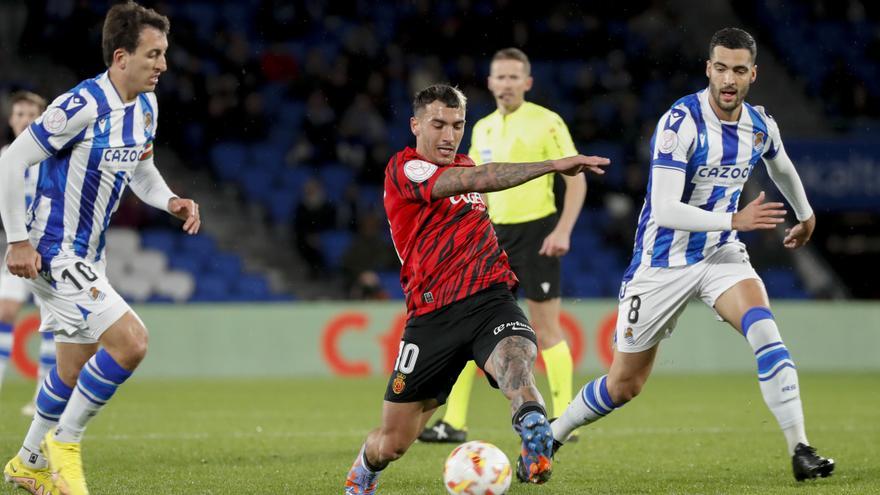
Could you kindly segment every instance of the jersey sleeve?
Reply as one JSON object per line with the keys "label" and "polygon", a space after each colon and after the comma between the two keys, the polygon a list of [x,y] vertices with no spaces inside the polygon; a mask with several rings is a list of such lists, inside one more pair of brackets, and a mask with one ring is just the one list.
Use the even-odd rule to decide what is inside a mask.
{"label": "jersey sleeve", "polygon": [[578,154],[577,150],[574,144],[568,128],[560,116],[554,113],[552,113],[549,119],[545,145],[546,159],[558,159]]}
{"label": "jersey sleeve", "polygon": [[404,160],[396,156],[389,165],[387,173],[389,182],[396,194],[409,201],[428,203],[432,201],[431,195],[434,185],[442,173],[441,169],[435,164],[419,159]]}
{"label": "jersey sleeve", "polygon": [[93,100],[77,92],[60,95],[33,124],[28,127],[29,131],[37,142],[48,154],[53,155],[60,151],[71,147],[83,139],[87,126],[97,118],[97,107]]}
{"label": "jersey sleeve", "polygon": [[778,124],[773,117],[769,115],[763,107],[759,106],[755,107],[765,119],[768,133],[768,142],[764,149],[762,156],[763,158],[774,159],[783,147],[780,130]]}
{"label": "jersey sleeve", "polygon": [[697,130],[695,122],[685,106],[677,106],[672,108],[662,116],[657,126],[652,144],[652,168],[657,167],[674,169],[684,171],[694,147],[694,143],[697,136]]}

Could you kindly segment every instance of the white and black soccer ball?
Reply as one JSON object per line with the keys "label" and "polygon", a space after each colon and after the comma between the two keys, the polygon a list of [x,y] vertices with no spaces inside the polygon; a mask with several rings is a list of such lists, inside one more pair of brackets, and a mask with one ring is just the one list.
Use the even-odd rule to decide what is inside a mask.
{"label": "white and black soccer ball", "polygon": [[506,493],[510,486],[512,477],[511,465],[507,457],[499,448],[487,442],[479,441],[471,441],[460,445],[454,449],[446,459],[443,476],[444,484],[448,493],[454,495],[500,495]]}

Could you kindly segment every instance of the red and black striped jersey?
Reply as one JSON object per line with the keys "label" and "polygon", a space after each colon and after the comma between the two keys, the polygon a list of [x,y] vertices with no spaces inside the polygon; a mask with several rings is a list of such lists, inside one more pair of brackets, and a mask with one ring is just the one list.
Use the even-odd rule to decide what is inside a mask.
{"label": "red and black striped jersey", "polygon": [[509,265],[507,254],[500,248],[481,195],[476,192],[438,199],[431,199],[431,192],[438,178],[450,167],[474,167],[474,162],[466,155],[458,153],[451,165],[437,165],[420,156],[414,149],[407,147],[392,157],[385,170],[384,205],[389,221],[394,244],[402,264],[401,283],[405,295],[409,317],[425,314],[467,297],[494,284],[505,283],[512,289],[519,283]]}

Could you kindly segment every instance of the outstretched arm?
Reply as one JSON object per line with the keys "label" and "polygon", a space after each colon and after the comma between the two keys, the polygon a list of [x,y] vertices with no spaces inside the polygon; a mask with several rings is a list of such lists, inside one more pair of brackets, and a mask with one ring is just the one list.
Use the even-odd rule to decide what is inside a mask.
{"label": "outstretched arm", "polygon": [[445,169],[435,183],[430,196],[435,199],[473,192],[483,193],[504,190],[524,183],[551,172],[557,172],[572,176],[576,175],[587,169],[598,174],[605,174],[601,167],[607,166],[610,162],[607,158],[577,155],[558,160],[530,163],[491,163],[475,167],[452,167]]}

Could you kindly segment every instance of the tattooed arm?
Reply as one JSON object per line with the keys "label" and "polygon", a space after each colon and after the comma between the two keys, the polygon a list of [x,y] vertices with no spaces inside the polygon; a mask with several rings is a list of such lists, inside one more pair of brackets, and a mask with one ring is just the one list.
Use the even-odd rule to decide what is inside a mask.
{"label": "tattooed arm", "polygon": [[483,193],[504,190],[524,183],[551,172],[557,172],[567,175],[574,176],[585,170],[589,170],[597,174],[603,174],[602,166],[607,166],[611,162],[606,158],[591,156],[576,155],[562,159],[531,163],[491,163],[475,167],[451,167],[443,171],[441,176],[437,180],[432,190],[431,197],[435,199],[473,192]]}

